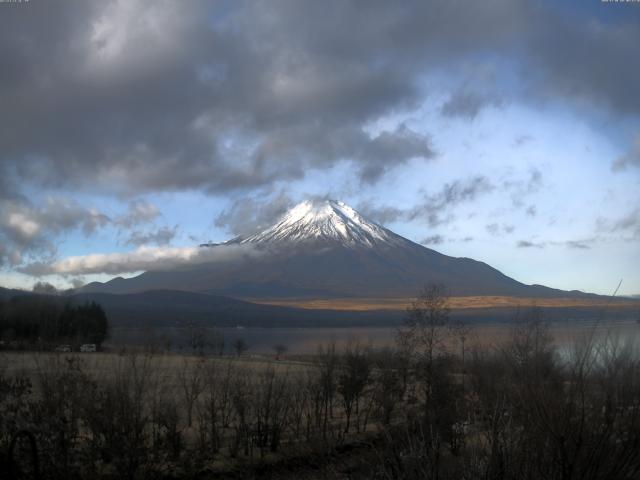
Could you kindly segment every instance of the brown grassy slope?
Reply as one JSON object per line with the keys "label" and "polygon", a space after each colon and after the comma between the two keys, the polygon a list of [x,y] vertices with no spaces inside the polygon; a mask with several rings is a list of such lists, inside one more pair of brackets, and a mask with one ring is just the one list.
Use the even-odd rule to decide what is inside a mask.
{"label": "brown grassy slope", "polygon": [[[498,296],[462,296],[450,298],[450,307],[455,310],[470,309],[528,307],[533,305],[541,307],[603,307],[607,305],[611,308],[622,307],[640,308],[640,301],[634,299],[601,297],[595,298],[541,298]],[[348,298],[326,299],[260,299],[253,298],[248,300],[254,303],[310,309],[353,311],[384,310],[397,311],[406,309],[412,302],[413,298]]]}

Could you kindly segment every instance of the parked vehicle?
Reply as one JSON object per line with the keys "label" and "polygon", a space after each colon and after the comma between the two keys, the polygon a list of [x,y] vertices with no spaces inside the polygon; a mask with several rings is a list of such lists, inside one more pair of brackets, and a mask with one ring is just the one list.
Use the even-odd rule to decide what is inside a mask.
{"label": "parked vehicle", "polygon": [[80,352],[96,352],[97,350],[96,344],[82,344],[80,348]]}
{"label": "parked vehicle", "polygon": [[63,344],[58,346],[55,349],[56,352],[71,352],[72,350],[72,349],[71,345]]}

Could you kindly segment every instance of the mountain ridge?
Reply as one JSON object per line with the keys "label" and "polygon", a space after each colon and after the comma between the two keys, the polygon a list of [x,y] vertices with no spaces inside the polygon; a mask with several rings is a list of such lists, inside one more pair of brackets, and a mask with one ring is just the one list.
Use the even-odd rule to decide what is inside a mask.
{"label": "mountain ridge", "polygon": [[203,248],[222,249],[238,245],[253,249],[254,255],[217,263],[204,263],[174,270],[158,271],[151,270],[129,279],[116,278],[104,283],[91,283],[81,289],[85,292],[128,293],[159,289],[174,289],[208,293],[239,298],[318,297],[414,297],[424,285],[430,283],[443,283],[453,295],[514,295],[534,297],[557,296],[587,296],[592,294],[576,291],[565,291],[540,285],[527,285],[509,277],[486,263],[465,257],[450,257],[411,241],[366,218],[344,203],[331,200],[304,201],[288,211],[275,224],[247,235],[236,237],[222,244],[204,244]]}

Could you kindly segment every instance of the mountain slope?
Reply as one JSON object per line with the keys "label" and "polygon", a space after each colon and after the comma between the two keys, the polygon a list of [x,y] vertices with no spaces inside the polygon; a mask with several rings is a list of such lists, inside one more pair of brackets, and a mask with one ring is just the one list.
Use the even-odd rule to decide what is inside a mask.
{"label": "mountain slope", "polygon": [[155,289],[174,289],[212,293],[240,298],[333,297],[412,297],[428,282],[443,283],[456,295],[576,296],[583,292],[566,292],[536,285],[525,285],[503,274],[487,264],[467,258],[456,258],[444,255],[408,240],[377,224],[366,219],[345,204],[329,200],[303,202],[289,211],[274,225],[249,235],[238,237],[219,245],[206,245],[201,248],[247,248],[251,254],[223,262],[207,263],[169,271],[149,271],[130,279],[118,278],[104,284],[96,283],[85,286],[83,292],[131,293]]}

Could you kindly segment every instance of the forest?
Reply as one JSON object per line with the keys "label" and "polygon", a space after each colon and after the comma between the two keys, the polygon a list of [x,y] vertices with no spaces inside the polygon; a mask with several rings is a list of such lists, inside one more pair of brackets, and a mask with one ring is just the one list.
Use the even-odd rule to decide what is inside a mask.
{"label": "forest", "polygon": [[62,297],[50,295],[23,295],[13,297],[4,301],[0,298],[0,338],[3,347],[15,349],[52,349],[60,343],[73,344],[91,343],[100,346],[108,335],[109,323],[103,308],[95,302],[89,302],[82,304],[73,304]]}

